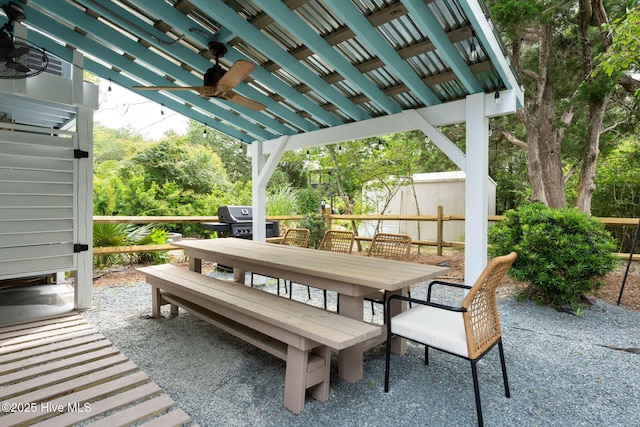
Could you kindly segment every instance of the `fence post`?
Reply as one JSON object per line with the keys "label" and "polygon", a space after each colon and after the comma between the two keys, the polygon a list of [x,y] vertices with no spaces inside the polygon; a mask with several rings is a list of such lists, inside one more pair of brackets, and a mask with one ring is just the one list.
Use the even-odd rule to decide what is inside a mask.
{"label": "fence post", "polygon": [[332,214],[331,207],[326,207],[323,209],[323,213],[325,220],[326,225],[328,230],[330,230],[332,226],[332,222],[331,215]]}
{"label": "fence post", "polygon": [[443,206],[437,206],[437,255],[442,257],[443,247]]}

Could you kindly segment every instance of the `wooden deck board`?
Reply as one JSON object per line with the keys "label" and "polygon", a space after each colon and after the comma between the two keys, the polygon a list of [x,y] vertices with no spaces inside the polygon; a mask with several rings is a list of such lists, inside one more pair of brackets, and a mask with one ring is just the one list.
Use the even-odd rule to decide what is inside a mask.
{"label": "wooden deck board", "polygon": [[13,405],[13,411],[0,411],[0,426],[68,426],[82,422],[113,427],[143,420],[150,425],[170,425],[179,426],[189,422],[191,418],[166,394],[106,339],[75,312],[74,314],[7,325],[0,328],[0,403]]}

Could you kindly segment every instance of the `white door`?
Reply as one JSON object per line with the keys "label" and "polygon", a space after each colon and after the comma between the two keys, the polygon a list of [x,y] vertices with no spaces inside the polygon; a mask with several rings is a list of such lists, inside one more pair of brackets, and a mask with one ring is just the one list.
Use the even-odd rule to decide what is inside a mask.
{"label": "white door", "polygon": [[77,146],[77,136],[72,132],[60,131],[59,135],[43,134],[53,130],[20,126],[13,130],[0,130],[0,279],[33,276],[77,269],[74,253],[76,215],[75,190],[77,182],[74,151]]}

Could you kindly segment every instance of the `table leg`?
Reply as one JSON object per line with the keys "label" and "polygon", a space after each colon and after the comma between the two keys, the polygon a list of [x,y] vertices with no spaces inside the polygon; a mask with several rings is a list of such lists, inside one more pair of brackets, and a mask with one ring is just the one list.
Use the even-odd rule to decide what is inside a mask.
{"label": "table leg", "polygon": [[200,273],[202,272],[202,260],[198,258],[190,257],[189,260],[189,270]]}
{"label": "table leg", "polygon": [[[391,341],[391,352],[395,354],[402,355],[406,354],[407,347],[407,343],[406,339],[399,337],[393,337]],[[398,314],[407,309],[407,301],[395,300],[391,304],[391,311],[390,315],[393,316]],[[408,288],[404,288],[396,291],[388,291],[387,294],[389,296],[394,295],[398,295],[407,296]]]}
{"label": "table leg", "polygon": [[[338,376],[351,384],[363,378],[363,358],[364,346],[362,342],[339,351]],[[364,300],[362,296],[356,297],[342,294],[338,294],[340,311],[340,315],[359,320],[363,320],[363,304]]]}
{"label": "table leg", "polygon": [[233,280],[242,284],[245,284],[246,278],[245,270],[233,267]]}
{"label": "table leg", "polygon": [[162,301],[160,289],[158,286],[152,285],[152,314],[153,318],[161,318],[161,301]]}

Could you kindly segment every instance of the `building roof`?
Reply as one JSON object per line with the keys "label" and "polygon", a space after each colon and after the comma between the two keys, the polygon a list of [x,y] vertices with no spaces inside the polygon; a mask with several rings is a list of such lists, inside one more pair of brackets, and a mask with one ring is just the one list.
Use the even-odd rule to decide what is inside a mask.
{"label": "building roof", "polygon": [[518,103],[523,102],[520,84],[482,0],[283,0],[29,0],[24,9],[29,40],[64,61],[73,62],[73,50],[83,53],[85,70],[129,88],[136,85],[171,86],[198,86],[203,84],[203,75],[216,61],[207,46],[214,37],[225,45],[227,52],[219,61],[225,70],[241,59],[257,67],[232,90],[239,95],[264,105],[260,111],[230,101],[203,97],[192,91],[138,91],[143,95],[182,114],[247,143],[272,140],[284,135],[293,135],[460,100],[471,94],[515,90]]}

